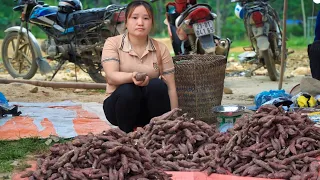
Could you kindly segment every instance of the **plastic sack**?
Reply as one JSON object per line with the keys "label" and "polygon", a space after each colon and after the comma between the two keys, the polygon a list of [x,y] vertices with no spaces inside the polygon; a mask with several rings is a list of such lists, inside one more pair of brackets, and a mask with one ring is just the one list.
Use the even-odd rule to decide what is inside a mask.
{"label": "plastic sack", "polygon": [[244,10],[242,6],[238,3],[237,3],[235,7],[234,12],[237,18],[238,17],[239,19],[243,19],[244,17]]}
{"label": "plastic sack", "polygon": [[280,98],[275,98],[271,100],[264,103],[263,105],[265,105],[269,104],[273,105],[277,107],[282,106],[282,108],[286,111],[288,111],[293,103],[291,99],[292,98],[284,97],[278,97]]}
{"label": "plastic sack", "polygon": [[14,105],[13,106],[9,106],[8,102],[6,98],[3,94],[3,93],[0,92],[0,118],[6,116],[8,114],[10,114],[14,116],[18,116],[22,113],[19,111],[18,110],[18,106]]}
{"label": "plastic sack", "polygon": [[285,90],[271,90],[268,92],[269,91],[264,91],[256,95],[254,100],[256,107],[257,108],[258,108],[264,104],[265,103],[273,99],[279,98],[281,97],[286,98],[290,98],[290,100],[292,96],[284,91]]}
{"label": "plastic sack", "polygon": [[316,102],[317,100],[317,105],[320,105],[320,94],[319,94],[315,96]]}
{"label": "plastic sack", "polygon": [[317,105],[317,100],[313,96],[308,93],[304,92],[301,92],[296,95],[291,98],[293,99],[291,99],[296,107],[313,107]]}
{"label": "plastic sack", "polygon": [[0,106],[4,108],[9,109],[9,105],[7,100],[5,96],[4,97],[3,93],[0,92]]}

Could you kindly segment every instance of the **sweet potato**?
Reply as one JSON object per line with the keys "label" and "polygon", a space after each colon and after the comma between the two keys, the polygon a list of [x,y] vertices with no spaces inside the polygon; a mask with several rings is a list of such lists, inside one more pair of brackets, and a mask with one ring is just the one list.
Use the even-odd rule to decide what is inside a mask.
{"label": "sweet potato", "polygon": [[261,160],[257,159],[256,160],[254,157],[253,162],[261,167],[262,167],[267,170],[273,173],[274,173],[274,170],[265,162]]}
{"label": "sweet potato", "polygon": [[78,158],[80,153],[80,149],[76,148],[74,148],[74,152],[73,156],[70,161],[73,163],[74,161],[75,163]]}
{"label": "sweet potato", "polygon": [[306,156],[302,159],[305,163],[309,163],[308,164],[314,161],[318,161],[316,160],[318,159]]}
{"label": "sweet potato", "polygon": [[178,165],[179,165],[186,168],[191,168],[193,166],[198,166],[198,164],[193,162],[189,162],[185,160],[180,160],[179,162],[178,160]]}
{"label": "sweet potato", "polygon": [[320,150],[316,150],[312,151],[300,154],[295,155],[285,159],[282,161],[282,164],[289,164],[291,161],[303,158],[306,156],[315,156],[320,154]]}
{"label": "sweet potato", "polygon": [[317,173],[312,172],[308,172],[301,175],[301,180],[308,180],[310,178],[318,176],[317,175]]}
{"label": "sweet potato", "polygon": [[62,166],[70,160],[70,159],[74,154],[74,150],[71,150],[69,151],[62,156],[60,157],[59,158],[55,164],[50,168],[52,169],[57,169]]}
{"label": "sweet potato", "polygon": [[288,147],[291,153],[295,155],[297,154],[297,152],[295,146],[295,141],[294,141],[288,146],[290,147]]}
{"label": "sweet potato", "polygon": [[276,162],[268,161],[268,163],[270,166],[271,167],[274,169],[279,170],[284,170],[288,169],[288,166],[277,163]]}
{"label": "sweet potato", "polygon": [[21,178],[25,178],[29,177],[33,175],[34,171],[30,170],[24,173],[20,176]]}
{"label": "sweet potato", "polygon": [[310,163],[309,168],[310,171],[315,173],[319,172],[320,165],[319,162],[315,161],[314,161]]}
{"label": "sweet potato", "polygon": [[289,179],[292,180],[301,180],[302,179],[301,175],[294,175],[296,176],[293,176]]}
{"label": "sweet potato", "polygon": [[271,139],[271,143],[275,151],[279,152],[281,148],[279,143],[278,145],[276,141],[275,143],[275,141],[272,137]]}
{"label": "sweet potato", "polygon": [[254,162],[252,161],[250,162],[245,165],[238,168],[234,171],[232,172],[235,174],[237,174],[243,171],[254,164]]}
{"label": "sweet potato", "polygon": [[258,174],[264,170],[264,168],[257,166],[251,166],[248,170],[247,172],[250,176],[254,176],[253,177],[258,175]]}
{"label": "sweet potato", "polygon": [[273,173],[273,177],[272,178],[287,179],[288,179],[292,176],[292,172],[290,171],[286,171],[282,172],[279,172]]}
{"label": "sweet potato", "polygon": [[135,79],[138,81],[144,81],[147,76],[147,73],[139,72],[137,74],[136,72]]}
{"label": "sweet potato", "polygon": [[259,153],[266,150],[268,148],[273,146],[270,144],[266,144],[266,145],[262,147],[255,150],[257,154],[258,153]]}
{"label": "sweet potato", "polygon": [[283,134],[280,134],[279,139],[280,144],[282,148],[285,148],[286,146],[285,140],[284,139],[282,135]]}
{"label": "sweet potato", "polygon": [[272,150],[274,151],[271,151],[264,156],[267,158],[271,158],[277,155],[277,151],[276,150]]}

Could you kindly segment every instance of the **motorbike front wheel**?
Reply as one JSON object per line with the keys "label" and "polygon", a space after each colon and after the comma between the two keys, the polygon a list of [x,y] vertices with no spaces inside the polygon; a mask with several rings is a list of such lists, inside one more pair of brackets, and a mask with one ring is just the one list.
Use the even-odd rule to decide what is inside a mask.
{"label": "motorbike front wheel", "polygon": [[[5,37],[2,44],[2,60],[4,65],[8,72],[13,78],[17,78],[30,79],[34,76],[37,71],[38,68],[37,64],[35,60],[35,52],[33,51],[30,43],[27,36],[23,35],[21,35],[20,40],[18,43],[18,32],[9,32]],[[16,48],[17,43],[18,45],[19,43],[18,49],[17,55],[14,59],[14,55]]]}
{"label": "motorbike front wheel", "polygon": [[94,82],[99,83],[106,83],[106,81],[104,75],[102,74],[103,70],[102,68],[97,68],[99,69],[95,68],[97,67],[91,66],[87,68],[88,72],[89,75]]}
{"label": "motorbike front wheel", "polygon": [[264,61],[264,63],[267,69],[269,77],[271,81],[277,81],[278,77],[278,73],[276,67],[275,62],[273,58],[271,49],[269,48],[270,49],[260,52],[262,53],[262,57]]}

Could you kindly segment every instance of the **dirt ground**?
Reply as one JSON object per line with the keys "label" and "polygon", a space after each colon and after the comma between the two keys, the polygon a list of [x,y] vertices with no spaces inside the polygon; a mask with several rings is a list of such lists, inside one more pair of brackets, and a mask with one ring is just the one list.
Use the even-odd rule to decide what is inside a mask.
{"label": "dirt ground", "polygon": [[[253,104],[253,97],[260,92],[273,89],[274,90],[278,89],[278,82],[271,82],[266,74],[266,70],[262,68],[256,71],[252,77],[245,77],[242,75],[235,77],[233,77],[229,74],[240,73],[253,66],[249,65],[243,65],[234,60],[233,53],[242,52],[242,48],[232,48],[230,52],[230,57],[228,61],[226,72],[228,73],[225,79],[225,86],[232,90],[233,94],[224,94],[223,97],[222,104],[232,104],[249,105]],[[80,102],[95,102],[102,103],[105,97],[103,90],[66,89],[56,89],[49,87],[38,87],[38,91],[34,90],[35,86],[26,84],[16,83],[10,84],[0,84],[0,91],[12,102],[51,102],[68,100]],[[290,55],[288,58],[286,71],[283,84],[284,89],[289,92],[294,86],[300,82],[301,78],[310,75],[309,61],[307,56],[306,49],[295,50],[295,53]],[[74,65],[70,63],[71,64],[65,64],[55,77],[53,81],[66,82],[76,82]],[[77,71],[77,77],[79,82],[92,82],[89,76],[85,73],[81,71]],[[0,78],[12,79],[8,74],[0,61]],[[46,80],[47,76],[36,75],[32,80]],[[169,39],[161,39],[168,47],[170,49],[172,48]]]}
{"label": "dirt ground", "polygon": [[[246,77],[242,75],[233,77],[229,74],[238,74],[249,68],[253,68],[249,65],[241,65],[233,58],[231,53],[242,52],[242,48],[233,48],[231,51],[226,70],[227,74],[224,86],[232,90],[232,94],[223,94],[222,104],[227,105],[227,104],[246,105],[254,105],[254,96],[262,91],[277,90],[279,82],[278,81],[274,82],[270,81],[265,69],[260,69],[256,71],[254,76]],[[103,103],[105,97],[104,90],[67,89],[60,89],[48,87],[37,87],[32,85],[19,83],[3,84],[0,83],[0,92],[2,92],[10,102],[56,102],[69,100],[76,102],[94,102]],[[288,92],[306,76],[310,76],[309,61],[307,55],[306,50],[296,50],[296,52],[288,57],[287,67],[282,87],[284,89]],[[75,75],[74,64],[65,64],[52,81],[63,82],[75,82],[75,76],[76,74],[79,82],[93,82],[87,74],[81,71],[77,71]],[[0,79],[12,79],[5,70],[0,61]],[[31,79],[33,80],[45,80],[48,78],[37,73],[36,76]],[[10,173],[0,174],[0,179],[3,177],[9,177]],[[166,40],[165,43],[170,49],[170,41]]]}

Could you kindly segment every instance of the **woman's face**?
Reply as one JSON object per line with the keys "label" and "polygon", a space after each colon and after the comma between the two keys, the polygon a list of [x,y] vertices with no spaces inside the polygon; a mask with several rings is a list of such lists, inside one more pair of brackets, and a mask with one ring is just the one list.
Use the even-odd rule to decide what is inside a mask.
{"label": "woman's face", "polygon": [[152,25],[152,19],[149,14],[145,7],[142,5],[140,5],[135,8],[130,16],[127,20],[126,26],[129,34],[135,36],[139,37],[143,37],[148,36],[149,32],[151,31]]}

